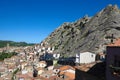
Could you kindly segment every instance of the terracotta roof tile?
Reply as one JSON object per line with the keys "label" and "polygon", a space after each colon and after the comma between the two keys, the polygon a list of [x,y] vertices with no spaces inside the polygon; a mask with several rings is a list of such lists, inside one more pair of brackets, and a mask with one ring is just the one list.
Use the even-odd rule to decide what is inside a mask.
{"label": "terracotta roof tile", "polygon": [[68,70],[69,69],[73,69],[74,71],[74,68],[68,65],[60,67],[60,71]]}
{"label": "terracotta roof tile", "polygon": [[26,62],[21,62],[21,65],[26,64],[28,63]]}
{"label": "terracotta roof tile", "polygon": [[37,71],[41,70],[45,70],[43,68],[39,67],[38,69],[37,67]]}
{"label": "terracotta roof tile", "polygon": [[32,80],[34,78],[32,77],[31,77],[29,73],[27,74],[23,74],[17,75],[19,79],[20,78],[24,78],[26,80],[27,79],[31,79]]}
{"label": "terracotta roof tile", "polygon": [[48,79],[53,80],[57,80],[58,77],[55,75],[56,76],[52,76]]}
{"label": "terracotta roof tile", "polygon": [[75,74],[73,73],[67,72],[66,71],[64,75],[70,78],[70,80],[74,80],[75,78]]}
{"label": "terracotta roof tile", "polygon": [[0,77],[0,80],[4,80],[4,78]]}
{"label": "terracotta roof tile", "polygon": [[40,61],[39,64],[43,63],[44,64],[48,64],[44,61]]}

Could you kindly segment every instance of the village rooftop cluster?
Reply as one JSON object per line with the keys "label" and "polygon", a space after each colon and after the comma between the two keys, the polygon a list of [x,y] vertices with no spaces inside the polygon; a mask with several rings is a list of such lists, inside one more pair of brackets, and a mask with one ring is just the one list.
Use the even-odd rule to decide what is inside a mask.
{"label": "village rooftop cluster", "polygon": [[[91,68],[98,63],[100,63],[106,61],[106,80],[119,80],[120,78],[120,72],[119,74],[120,66],[120,44],[120,39],[116,39],[114,43],[109,44],[106,49],[106,53],[102,53],[96,54],[91,52],[87,52],[77,53],[76,56],[72,57],[64,57],[60,54],[54,53],[54,45],[53,47],[44,45],[48,43],[44,43],[38,44],[33,47],[30,46],[26,47],[20,47],[14,48],[7,45],[7,47],[6,48],[2,48],[0,49],[1,53],[3,51],[11,52],[13,51],[19,54],[16,55],[11,57],[12,58],[7,58],[2,61],[0,61],[0,80],[39,80],[79,80],[81,75],[79,75],[79,72],[75,72],[78,70],[86,72],[90,70],[90,68]],[[106,55],[107,53],[107,57],[106,59]],[[82,78],[81,76],[81,80],[83,80]],[[84,78],[86,78],[85,75]]]}

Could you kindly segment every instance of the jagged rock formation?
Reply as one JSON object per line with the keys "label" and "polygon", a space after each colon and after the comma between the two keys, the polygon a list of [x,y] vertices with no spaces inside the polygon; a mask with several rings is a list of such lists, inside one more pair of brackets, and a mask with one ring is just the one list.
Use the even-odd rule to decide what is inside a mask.
{"label": "jagged rock formation", "polygon": [[71,23],[65,23],[58,28],[47,37],[43,42],[47,42],[49,44],[47,45],[55,46],[55,52],[58,53],[65,54],[70,56],[80,52],[89,51],[96,53],[103,52],[105,49],[106,44],[108,44],[110,43],[110,39],[106,38],[113,34],[116,37],[114,38],[119,38],[120,36],[120,11],[116,5],[112,6],[113,5],[109,5],[104,9],[102,10],[98,13],[95,16],[91,17],[86,16],[79,20],[75,22]]}

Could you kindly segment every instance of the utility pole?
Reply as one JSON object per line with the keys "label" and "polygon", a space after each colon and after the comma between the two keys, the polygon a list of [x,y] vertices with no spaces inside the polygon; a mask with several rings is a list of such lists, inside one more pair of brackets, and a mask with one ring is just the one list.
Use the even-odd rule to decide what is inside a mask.
{"label": "utility pole", "polygon": [[113,33],[110,38],[111,39],[111,43],[113,43],[115,38]]}

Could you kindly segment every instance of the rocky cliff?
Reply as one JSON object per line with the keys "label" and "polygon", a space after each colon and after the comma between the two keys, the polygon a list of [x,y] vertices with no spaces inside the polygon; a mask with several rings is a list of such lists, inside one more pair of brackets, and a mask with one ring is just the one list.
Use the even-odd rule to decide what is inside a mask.
{"label": "rocky cliff", "polygon": [[59,27],[46,38],[43,42],[47,42],[48,44],[46,45],[55,46],[55,53],[60,53],[65,55],[69,55],[70,56],[80,52],[88,51],[96,53],[99,53],[105,51],[105,46],[111,42],[110,40],[110,36],[113,34],[115,38],[119,38],[120,36],[120,11],[117,6],[118,5],[111,6],[113,5],[108,5],[108,6],[95,15],[96,16],[90,17],[86,16],[79,20],[75,22],[71,23],[65,23],[63,24]]}

